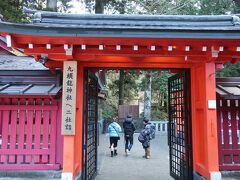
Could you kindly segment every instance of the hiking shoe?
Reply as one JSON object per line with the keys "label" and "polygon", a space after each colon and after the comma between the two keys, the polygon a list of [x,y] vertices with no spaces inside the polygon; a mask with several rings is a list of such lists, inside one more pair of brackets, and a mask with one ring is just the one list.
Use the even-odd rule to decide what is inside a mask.
{"label": "hiking shoe", "polygon": [[150,159],[150,156],[146,156],[146,159]]}

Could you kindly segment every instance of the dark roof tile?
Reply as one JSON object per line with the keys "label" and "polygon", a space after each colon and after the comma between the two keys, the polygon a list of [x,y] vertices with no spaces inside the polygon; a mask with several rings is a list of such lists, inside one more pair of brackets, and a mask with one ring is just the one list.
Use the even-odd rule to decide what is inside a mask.
{"label": "dark roof tile", "polygon": [[216,91],[219,96],[226,99],[239,99],[240,97],[240,78],[236,77],[232,77],[230,78],[216,78]]}
{"label": "dark roof tile", "polygon": [[66,25],[78,26],[87,28],[95,26],[95,28],[131,28],[136,27],[137,29],[141,28],[145,29],[146,27],[153,28],[158,28],[163,27],[167,29],[170,28],[171,30],[174,26],[175,29],[194,29],[207,27],[211,28],[222,27],[233,27],[240,24],[239,15],[206,15],[202,16],[196,15],[121,15],[123,14],[117,15],[91,14],[79,14],[59,13],[53,12],[35,11],[25,10],[29,13],[33,13],[33,20],[34,24],[41,24],[60,25]]}

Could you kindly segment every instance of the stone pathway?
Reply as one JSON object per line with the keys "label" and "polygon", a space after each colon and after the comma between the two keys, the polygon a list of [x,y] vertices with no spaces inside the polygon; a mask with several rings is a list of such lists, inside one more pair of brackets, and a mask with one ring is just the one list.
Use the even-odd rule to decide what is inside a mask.
{"label": "stone pathway", "polygon": [[114,157],[110,157],[110,152],[108,148],[109,146],[109,138],[105,135],[100,135],[99,156],[99,170],[97,175],[96,180],[172,180],[169,174],[169,159],[168,154],[167,135],[157,135],[155,139],[151,143],[152,155],[151,159],[146,159],[142,158],[143,153],[144,151],[141,145],[137,140],[138,134],[135,134],[134,139],[134,145],[131,152],[130,156],[125,156],[124,147],[124,142],[122,136],[118,146],[118,156]]}
{"label": "stone pathway", "polygon": [[[138,134],[135,134],[134,139],[134,145],[130,155],[126,157],[124,150],[124,142],[122,136],[118,146],[118,156],[114,157],[110,157],[109,142],[109,138],[105,135],[101,134],[99,139],[98,156],[98,174],[95,180],[173,180],[169,174],[169,152],[167,142],[167,135],[157,135],[155,139],[151,143],[152,155],[151,159],[146,159],[142,158],[144,151],[141,145],[137,140]],[[60,180],[61,171],[56,172],[54,171],[45,171],[46,175],[42,177],[33,173],[31,177],[25,176],[22,174],[18,176],[13,176],[9,177],[3,176],[4,172],[5,171],[1,171],[3,174],[0,174],[0,180],[31,180],[29,179],[40,180],[50,179],[53,180]],[[222,180],[240,180],[240,176],[235,176],[233,177],[223,177]],[[57,173],[56,178],[52,177],[53,173]],[[39,171],[39,172],[43,173],[43,171]]]}

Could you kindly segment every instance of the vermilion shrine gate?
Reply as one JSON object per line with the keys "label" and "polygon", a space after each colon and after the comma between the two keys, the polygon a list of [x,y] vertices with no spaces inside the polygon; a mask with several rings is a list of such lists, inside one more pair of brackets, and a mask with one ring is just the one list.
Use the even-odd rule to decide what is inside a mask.
{"label": "vermilion shrine gate", "polygon": [[[183,133],[182,144],[183,151],[176,152],[174,141],[170,141],[170,154],[178,156],[178,160],[171,162],[177,166],[181,164],[178,174],[173,166],[170,174],[176,179],[193,179],[192,171],[208,179],[222,179],[219,170],[217,128],[216,99],[215,75],[216,69],[222,68],[224,63],[228,61],[235,63],[240,59],[240,18],[234,15],[216,16],[149,16],[127,15],[79,15],[32,11],[34,17],[33,24],[17,24],[5,22],[0,22],[0,29],[1,35],[6,37],[8,46],[23,49],[25,54],[34,56],[37,61],[42,61],[49,69],[63,68],[64,75],[63,88],[63,119],[62,132],[64,136],[63,155],[63,168],[62,179],[73,179],[79,175],[91,180],[97,170],[89,165],[95,163],[88,151],[94,152],[94,145],[89,149],[87,138],[95,138],[89,130],[91,126],[94,130],[94,123],[95,113],[92,118],[87,112],[94,110],[89,109],[89,102],[94,103],[96,80],[90,78],[91,69],[108,68],[165,69],[178,70],[179,74],[170,80],[170,103],[172,115],[170,119],[173,124],[179,121]],[[76,93],[76,97],[67,91],[71,86]],[[68,113],[72,114],[70,122]],[[189,173],[184,173],[187,168]],[[67,110],[68,106],[73,108]],[[174,136],[174,131],[170,135]]]}

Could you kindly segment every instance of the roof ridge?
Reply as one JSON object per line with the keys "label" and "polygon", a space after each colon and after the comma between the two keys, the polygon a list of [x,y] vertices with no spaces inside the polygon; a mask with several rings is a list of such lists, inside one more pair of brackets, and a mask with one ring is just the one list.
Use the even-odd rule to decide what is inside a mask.
{"label": "roof ridge", "polygon": [[[240,14],[220,15],[152,15],[120,14],[76,14],[64,13],[44,11],[34,10],[28,9],[24,7],[24,12],[31,14],[33,14],[33,23],[36,24],[41,23],[62,24],[62,23],[69,24],[108,24],[113,22],[113,20],[117,20],[117,22],[120,22],[125,25],[129,24],[133,25],[141,23],[144,25],[152,25],[148,22],[157,22],[157,24],[151,23],[155,26],[158,26],[160,22],[189,23],[200,23],[204,22],[217,24],[221,22],[226,22],[233,26],[240,25],[240,17],[239,19]],[[61,19],[61,23],[59,21]],[[135,22],[140,21],[137,23]],[[117,23],[112,23],[115,24]]]}

